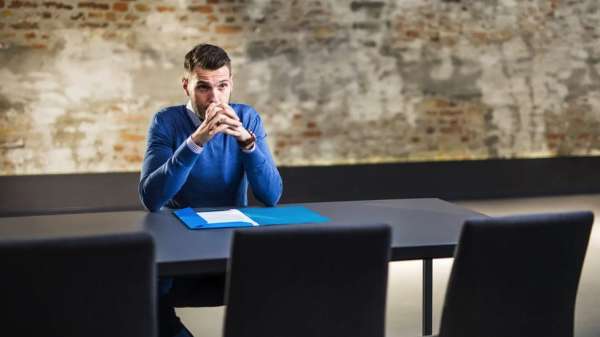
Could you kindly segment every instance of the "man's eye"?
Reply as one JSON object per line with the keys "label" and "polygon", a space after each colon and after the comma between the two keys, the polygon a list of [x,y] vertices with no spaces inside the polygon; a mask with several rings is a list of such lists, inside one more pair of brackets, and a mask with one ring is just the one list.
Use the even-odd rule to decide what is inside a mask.
{"label": "man's eye", "polygon": [[228,87],[228,84],[224,83],[225,84],[220,84],[219,87],[219,89],[224,89]]}
{"label": "man's eye", "polygon": [[198,86],[197,85],[196,90],[202,91],[206,91],[210,90],[210,87],[206,86]]}

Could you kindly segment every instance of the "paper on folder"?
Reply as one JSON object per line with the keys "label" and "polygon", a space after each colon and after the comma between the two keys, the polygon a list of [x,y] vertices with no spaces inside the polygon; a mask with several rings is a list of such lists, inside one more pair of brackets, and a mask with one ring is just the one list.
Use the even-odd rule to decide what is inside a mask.
{"label": "paper on folder", "polygon": [[198,212],[196,213],[205,220],[209,224],[227,223],[234,222],[246,222],[251,224],[254,226],[260,225],[243,213],[237,209],[228,209],[230,210],[220,211]]}

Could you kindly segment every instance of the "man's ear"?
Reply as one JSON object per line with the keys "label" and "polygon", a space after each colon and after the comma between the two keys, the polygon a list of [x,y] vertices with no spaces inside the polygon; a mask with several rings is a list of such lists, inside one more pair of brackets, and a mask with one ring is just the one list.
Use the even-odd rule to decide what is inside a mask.
{"label": "man's ear", "polygon": [[184,90],[184,91],[189,98],[190,95],[188,88],[189,80],[186,76],[183,76],[181,82],[182,80],[182,86]]}

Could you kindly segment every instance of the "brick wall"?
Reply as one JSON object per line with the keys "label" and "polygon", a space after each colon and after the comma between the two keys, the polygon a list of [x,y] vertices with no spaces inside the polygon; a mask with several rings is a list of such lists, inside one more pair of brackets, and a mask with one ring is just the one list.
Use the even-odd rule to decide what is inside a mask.
{"label": "brick wall", "polygon": [[252,104],[261,113],[269,134],[269,142],[279,165],[296,165],[595,155],[600,154],[600,10],[596,0],[564,1],[550,0],[477,2],[456,0],[356,1],[216,0],[182,1],[20,1],[0,0],[0,175],[140,170],[148,124],[152,114],[164,106],[186,103],[180,84],[183,56],[197,42],[211,42],[227,48],[233,59],[235,87],[233,100]]}

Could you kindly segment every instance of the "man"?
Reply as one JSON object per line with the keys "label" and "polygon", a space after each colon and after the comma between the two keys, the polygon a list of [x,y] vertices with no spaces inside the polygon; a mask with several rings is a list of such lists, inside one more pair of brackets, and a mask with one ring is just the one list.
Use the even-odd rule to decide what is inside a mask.
{"label": "man", "polygon": [[[156,113],[149,128],[148,143],[142,168],[139,192],[144,206],[151,211],[156,211],[165,206],[172,208],[228,206],[247,206],[247,187],[250,185],[256,198],[267,206],[274,206],[282,194],[282,182],[266,141],[266,134],[258,114],[251,106],[229,102],[233,84],[230,58],[221,47],[201,43],[186,54],[184,63],[185,73],[181,84],[189,100],[186,105],[168,107]],[[175,315],[174,306],[223,305],[223,274],[214,277],[159,279],[159,336],[191,336]]]}

